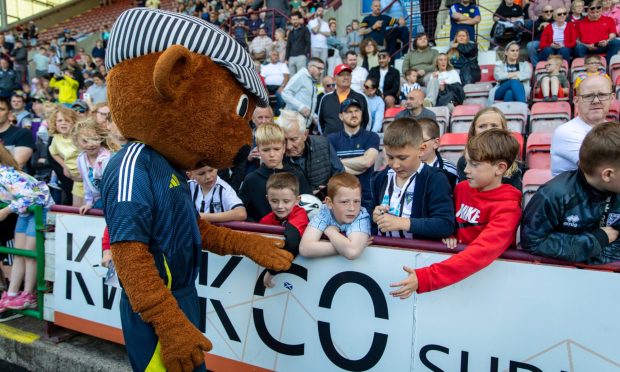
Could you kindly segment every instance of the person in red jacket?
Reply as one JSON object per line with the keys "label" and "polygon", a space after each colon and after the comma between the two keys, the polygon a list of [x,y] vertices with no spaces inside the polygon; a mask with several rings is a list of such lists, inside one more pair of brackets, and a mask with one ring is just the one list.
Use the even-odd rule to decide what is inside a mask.
{"label": "person in red jacket", "polygon": [[[309,221],[306,211],[298,205],[300,198],[299,191],[300,187],[297,177],[291,173],[285,172],[272,174],[268,179],[266,185],[267,194],[266,196],[272,211],[261,219],[258,223],[269,225],[284,226],[285,249],[292,253],[294,257],[298,256],[300,241]],[[265,273],[263,279],[264,286],[270,288],[274,286],[272,278],[277,272],[270,270]]]}
{"label": "person in red jacket", "polygon": [[441,262],[415,270],[405,266],[404,270],[409,274],[405,280],[389,285],[397,288],[391,292],[392,296],[407,299],[413,292],[424,293],[443,288],[456,283],[487,267],[509,247],[515,243],[516,233],[521,216],[521,192],[509,184],[502,184],[502,177],[516,159],[519,152],[519,144],[509,131],[502,129],[491,129],[471,139],[466,146],[467,165],[465,171],[467,181],[460,182],[456,187],[454,193],[456,220],[458,227],[456,236],[442,240],[453,250],[459,242],[468,245],[464,250]]}
{"label": "person in red jacket", "polygon": [[539,60],[547,60],[550,55],[559,55],[568,62],[570,62],[571,54],[571,50],[576,46],[577,32],[574,23],[567,21],[568,10],[562,6],[553,10],[553,17],[554,21],[545,27],[541,35],[539,46],[540,51]]}

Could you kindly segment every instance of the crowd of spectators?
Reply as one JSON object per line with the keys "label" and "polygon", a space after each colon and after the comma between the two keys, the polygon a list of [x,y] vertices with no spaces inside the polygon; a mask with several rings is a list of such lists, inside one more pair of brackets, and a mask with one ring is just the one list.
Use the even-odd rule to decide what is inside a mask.
{"label": "crowd of spectators", "polygon": [[[382,13],[381,0],[372,1],[372,13],[346,26],[346,34],[339,34],[336,19],[327,19],[321,1],[191,1],[178,4],[178,11],[201,18],[227,30],[249,52],[272,99],[272,107],[256,109],[252,117],[254,144],[236,168],[188,170],[196,206],[202,218],[213,221],[244,220],[286,225],[289,213],[295,211],[296,252],[311,257],[337,253],[355,259],[375,234],[405,238],[443,239],[451,249],[457,242],[473,244],[463,255],[471,262],[450,275],[454,262],[410,272],[394,295],[405,299],[414,291],[422,292],[438,289],[462,279],[488,265],[514,243],[521,214],[522,163],[518,162],[505,114],[492,106],[478,111],[470,127],[465,154],[454,165],[438,153],[441,133],[433,107],[443,106],[452,111],[466,100],[464,86],[481,80],[475,24],[481,22],[480,9],[469,0],[462,0],[450,6],[450,43],[445,54],[430,45],[433,35],[417,31],[409,50],[403,50],[401,70],[395,66],[397,43],[410,44],[406,21]],[[615,154],[608,144],[601,145],[600,135],[616,140],[617,125],[603,125],[614,97],[613,83],[604,69],[620,49],[620,5],[609,0],[519,2],[504,0],[495,14],[493,36],[498,40],[513,32],[494,68],[495,84],[484,107],[498,101],[531,103],[531,94],[546,102],[573,99],[578,115],[555,131],[551,148],[551,171],[585,193],[592,188],[606,202],[600,211],[587,210],[599,224],[562,227],[562,199],[553,195],[558,186],[545,186],[526,209],[520,241],[526,250],[547,256],[590,263],[606,263],[620,257],[616,247],[618,219],[611,219],[608,206],[616,207],[617,159],[596,153]],[[103,29],[93,49],[87,51],[79,45],[80,36],[68,29],[49,43],[37,43],[36,28],[29,27],[28,33],[0,35],[0,139],[21,169],[48,185],[54,202],[79,207],[81,214],[99,206],[98,186],[109,157],[126,142],[115,127],[107,104],[104,61],[108,29]],[[310,195],[325,203],[313,218],[301,222],[293,205],[300,195]],[[545,235],[531,230],[554,208],[555,220],[545,225],[558,244],[537,244]],[[558,234],[585,235],[580,252],[564,253]],[[586,56],[587,69],[570,82],[562,62]],[[402,108],[391,125],[383,124],[389,109]],[[215,186],[226,192],[227,198],[214,202]],[[538,59],[547,61],[544,71],[534,71]],[[329,245],[318,244],[322,233],[330,239]],[[491,251],[491,234],[501,241]],[[521,46],[526,49],[529,59],[522,59]],[[157,1],[145,5],[158,8]],[[583,141],[593,143],[584,149]]]}

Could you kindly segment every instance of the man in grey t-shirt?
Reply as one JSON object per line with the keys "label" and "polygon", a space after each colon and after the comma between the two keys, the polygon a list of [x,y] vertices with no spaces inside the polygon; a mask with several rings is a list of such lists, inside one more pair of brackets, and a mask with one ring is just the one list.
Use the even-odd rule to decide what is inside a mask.
{"label": "man in grey t-shirt", "polygon": [[430,118],[436,121],[436,116],[434,112],[423,107],[424,95],[423,91],[414,89],[408,93],[406,103],[405,102],[406,109],[400,112],[396,115],[395,119],[404,118],[414,118],[412,119]]}

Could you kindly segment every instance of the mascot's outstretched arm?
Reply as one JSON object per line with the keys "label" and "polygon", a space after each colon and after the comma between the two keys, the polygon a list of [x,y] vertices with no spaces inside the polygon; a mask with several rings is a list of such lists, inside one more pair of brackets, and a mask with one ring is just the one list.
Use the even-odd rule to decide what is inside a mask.
{"label": "mascot's outstretched arm", "polygon": [[223,227],[215,226],[203,220],[199,220],[199,224],[202,240],[202,248],[219,255],[227,255],[229,254],[246,256],[258,264],[269,269],[280,271],[288,270],[294,257],[291,253],[283,249],[284,244],[283,240],[264,237],[254,234],[250,234],[236,231]]}
{"label": "mascot's outstretched arm", "polygon": [[213,348],[211,343],[187,318],[181,310],[171,292],[160,277],[152,256],[146,244],[135,242],[122,242],[111,245],[113,260],[119,277],[130,301],[133,310],[140,315],[145,322],[152,324],[161,345],[161,356],[168,371],[190,371],[204,362],[204,356],[203,351],[209,351]]}

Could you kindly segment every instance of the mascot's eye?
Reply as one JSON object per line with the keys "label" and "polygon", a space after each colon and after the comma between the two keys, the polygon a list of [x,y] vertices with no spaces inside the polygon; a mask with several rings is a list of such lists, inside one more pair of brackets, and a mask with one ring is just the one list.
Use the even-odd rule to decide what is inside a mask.
{"label": "mascot's eye", "polygon": [[247,114],[249,102],[248,96],[244,94],[243,93],[239,99],[239,101],[237,107],[237,114],[241,117],[245,117],[246,113]]}

